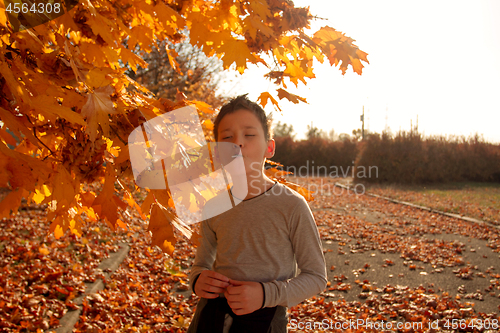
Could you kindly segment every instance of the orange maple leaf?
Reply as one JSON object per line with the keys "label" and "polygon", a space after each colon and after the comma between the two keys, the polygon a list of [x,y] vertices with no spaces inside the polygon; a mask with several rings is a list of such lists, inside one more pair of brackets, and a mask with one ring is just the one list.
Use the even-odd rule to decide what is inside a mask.
{"label": "orange maple leaf", "polygon": [[223,44],[219,48],[217,52],[224,53],[222,58],[225,68],[229,68],[233,63],[236,63],[236,67],[239,72],[243,73],[246,68],[247,62],[255,62],[255,57],[250,51],[245,41],[233,39],[224,39]]}
{"label": "orange maple leaf", "polygon": [[114,185],[116,179],[116,175],[113,167],[107,167],[106,172],[105,181],[103,189],[99,195],[95,198],[92,204],[92,207],[97,214],[101,217],[105,217],[107,222],[111,226],[113,230],[116,230],[116,226],[118,217],[118,208],[126,209],[127,204],[120,200],[114,193],[115,192]]}
{"label": "orange maple leaf", "polygon": [[338,65],[341,61],[340,68],[344,75],[349,64],[353,66],[353,71],[360,75],[361,75],[363,66],[361,60],[369,63],[367,59],[367,53],[360,51],[358,47],[352,43],[355,41],[352,38],[345,36],[345,34],[330,27],[326,26],[316,32],[313,39],[327,56],[331,65]]}
{"label": "orange maple leaf", "polygon": [[301,101],[305,103],[307,103],[306,99],[297,95],[292,94],[280,88],[280,89],[277,90],[278,94],[278,96],[280,99],[287,98],[287,99],[295,104],[298,104],[300,100]]}
{"label": "orange maple leaf", "polygon": [[111,99],[111,94],[115,91],[112,86],[98,87],[93,93],[89,93],[86,103],[82,108],[81,114],[87,118],[87,123],[86,132],[89,136],[91,141],[94,142],[97,136],[98,126],[100,126],[104,135],[108,135],[109,131],[109,115],[117,113],[114,109],[113,103]]}
{"label": "orange maple leaf", "polygon": [[176,241],[171,223],[174,215],[169,212],[162,209],[158,204],[154,204],[151,210],[151,214],[150,221],[148,226],[148,230],[152,232],[152,244],[156,245],[162,249],[162,251],[171,255],[173,254],[174,248]]}
{"label": "orange maple leaf", "polygon": [[269,99],[270,99],[272,104],[281,112],[282,111],[278,104],[278,103],[275,98],[273,98],[269,92],[264,92],[262,93],[261,93],[257,101],[259,101],[263,108],[264,107],[266,106]]}

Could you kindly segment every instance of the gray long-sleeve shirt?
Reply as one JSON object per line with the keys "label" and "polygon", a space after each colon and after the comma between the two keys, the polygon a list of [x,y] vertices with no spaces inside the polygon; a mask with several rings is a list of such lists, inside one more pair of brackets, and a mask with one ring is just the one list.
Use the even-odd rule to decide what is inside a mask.
{"label": "gray long-sleeve shirt", "polygon": [[[263,282],[265,297],[264,307],[283,306],[292,306],[324,290],[326,286],[326,268],[319,234],[312,214],[306,201],[300,194],[277,182],[272,188],[258,196],[241,202],[233,208],[221,214],[201,222],[201,238],[194,263],[191,270],[190,281],[191,289],[197,276],[204,270],[213,270],[235,280]],[[210,203],[216,206],[217,198]],[[297,265],[301,273],[297,276]]]}

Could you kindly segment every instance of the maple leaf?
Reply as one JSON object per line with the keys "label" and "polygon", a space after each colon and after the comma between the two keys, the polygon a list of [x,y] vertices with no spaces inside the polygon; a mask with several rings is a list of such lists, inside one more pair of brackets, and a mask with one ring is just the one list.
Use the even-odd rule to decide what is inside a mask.
{"label": "maple leaf", "polygon": [[7,194],[7,195],[0,203],[0,218],[8,218],[11,213],[16,213],[18,208],[20,205],[22,198],[26,196],[28,192],[22,188],[19,188]]}
{"label": "maple leaf", "polygon": [[176,241],[171,223],[173,215],[168,213],[157,204],[153,204],[151,211],[151,215],[148,227],[148,229],[152,234],[152,244],[156,245],[162,249],[162,251],[171,255],[173,254],[174,248]]}
{"label": "maple leaf", "polygon": [[[7,27],[7,17],[5,13],[6,12],[2,10],[1,12],[0,10],[0,25],[4,27]],[[3,7],[2,5],[2,9],[4,9]]]}
{"label": "maple leaf", "polygon": [[224,39],[223,44],[219,47],[218,51],[224,54],[222,58],[225,68],[229,68],[233,63],[236,63],[236,69],[242,74],[246,68],[247,62],[251,62],[255,61],[255,58],[249,49],[245,41],[232,39]]}
{"label": "maple leaf", "polygon": [[369,63],[367,59],[367,53],[362,51],[358,52],[359,50],[357,46],[352,43],[355,41],[344,34],[330,27],[326,26],[323,27],[315,33],[313,38],[314,42],[318,44],[329,59],[331,65],[337,65],[341,61],[340,68],[344,75],[349,64],[353,66],[353,71],[360,75],[361,75],[363,66],[361,60]]}
{"label": "maple leaf", "polygon": [[92,204],[92,207],[97,214],[101,217],[105,217],[109,225],[114,229],[115,231],[118,217],[117,212],[118,208],[126,209],[127,204],[120,200],[114,193],[115,192],[114,185],[116,177],[116,174],[113,168],[111,166],[106,168],[106,173],[104,185],[103,189],[99,195],[95,199]]}
{"label": "maple leaf", "polygon": [[52,189],[52,200],[55,200],[58,209],[61,209],[63,207],[69,207],[75,196],[77,192],[76,191],[75,185],[70,173],[66,169],[63,165],[59,165],[58,169],[53,178]]}
{"label": "maple leaf", "polygon": [[[278,87],[278,98],[297,102],[306,100],[286,91],[285,78],[296,85],[308,78],[314,78],[313,58],[322,61],[325,56],[343,71],[351,64],[355,72],[361,73],[367,54],[359,50],[349,38],[331,28],[326,28],[309,37],[303,30],[312,18],[307,8],[295,8],[292,2],[257,0],[238,3],[227,1],[218,2],[201,0],[174,2],[125,0],[120,4],[108,1],[86,0],[78,4],[78,10],[72,10],[44,24],[16,33],[21,21],[9,22],[4,10],[0,10],[0,91],[2,95],[0,118],[3,124],[0,130],[1,169],[0,184],[15,190],[2,205],[2,215],[19,208],[19,190],[31,201],[49,204],[47,219],[52,221],[51,231],[61,238],[67,229],[79,236],[82,221],[77,216],[84,213],[93,221],[104,218],[112,226],[124,224],[118,219],[117,210],[127,206],[114,192],[115,171],[121,177],[132,176],[126,139],[129,132],[143,123],[179,106],[196,105],[207,140],[211,137],[213,111],[224,103],[212,96],[217,87],[205,79],[213,68],[204,66],[186,67],[199,53],[193,52],[195,45],[207,56],[220,58],[224,68],[235,67],[242,74],[250,63],[261,63],[273,71],[268,75]],[[135,211],[147,213],[152,203],[174,208],[168,187],[164,193],[150,192],[140,209],[128,192],[125,200]],[[203,191],[182,198],[191,210],[211,195]],[[190,229],[172,213],[171,225],[187,237],[195,239]],[[82,184],[104,179],[104,188],[96,198],[93,190],[84,190]],[[163,49],[164,57],[156,58],[155,70],[145,69],[152,63],[145,61],[156,47]],[[269,101],[281,112],[277,99],[266,92],[260,95],[259,101],[264,107]],[[162,71],[155,77],[150,74],[163,67],[173,67],[169,76],[162,77]],[[186,97],[175,100],[177,87]],[[192,48],[188,50],[178,47],[184,43]],[[158,82],[156,88],[145,82]],[[196,173],[204,172],[200,169],[192,169]],[[169,241],[165,249],[175,244]]]}
{"label": "maple leaf", "polygon": [[31,99],[31,105],[34,109],[52,114],[58,116],[76,124],[85,125],[85,122],[82,115],[72,111],[70,108],[58,105],[56,101],[54,96],[43,95],[39,95]]}
{"label": "maple leaf", "polygon": [[273,167],[265,170],[265,174],[269,177],[276,178],[281,178],[285,176],[285,175],[292,174],[292,172],[284,171],[285,170],[280,170],[275,167]]}
{"label": "maple leaf", "polygon": [[307,201],[311,201],[315,199],[314,198],[311,191],[297,184],[289,182],[285,180],[280,180],[278,179],[279,182],[289,187],[297,192],[303,196]]}
{"label": "maple leaf", "polygon": [[109,115],[116,113],[110,96],[114,91],[113,86],[108,86],[104,87],[100,87],[93,92],[88,94],[86,103],[82,108],[81,114],[87,118],[87,123],[86,132],[93,143],[96,139],[98,130],[98,126],[100,126],[104,135],[108,135],[109,131]]}
{"label": "maple leaf", "polygon": [[270,99],[272,104],[281,112],[282,111],[278,104],[278,102],[273,98],[269,92],[262,92],[259,97],[257,101],[259,101],[263,108],[264,107],[266,106],[269,99]]}
{"label": "maple leaf", "polygon": [[298,104],[301,101],[305,103],[307,103],[306,99],[302,97],[292,94],[280,88],[280,89],[277,90],[278,94],[278,97],[281,99],[285,98],[294,103],[294,104]]}
{"label": "maple leaf", "polygon": [[200,245],[200,240],[201,236],[196,232],[193,232],[193,233],[190,240],[195,247],[196,245],[196,247]]}

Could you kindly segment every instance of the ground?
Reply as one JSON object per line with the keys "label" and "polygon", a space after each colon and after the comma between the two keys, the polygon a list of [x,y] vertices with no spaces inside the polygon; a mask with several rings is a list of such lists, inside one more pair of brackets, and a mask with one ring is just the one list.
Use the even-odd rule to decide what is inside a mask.
{"label": "ground", "polygon": [[[451,325],[462,325],[465,331],[487,331],[499,327],[500,267],[500,238],[497,225],[472,223],[334,187],[334,179],[318,178],[296,179],[290,179],[316,191],[315,200],[309,203],[316,220],[323,241],[329,284],[325,292],[290,309],[290,332],[323,332],[314,322],[333,325],[355,319],[381,323],[422,323],[422,327],[414,327],[415,332],[424,332],[430,326],[440,331],[447,329],[457,331]],[[105,330],[127,332],[144,331],[185,332],[198,298],[186,290],[187,276],[194,254],[192,246],[184,241],[179,243],[172,259],[151,246],[145,222],[136,214],[131,214],[129,230],[113,232],[102,225],[98,231],[95,226],[88,228],[82,240],[68,234],[59,240],[47,235],[47,223],[42,212],[35,209],[25,209],[18,215],[0,222],[0,313],[3,331],[53,331],[62,321],[63,315],[78,307],[81,312],[73,332],[97,332]],[[111,277],[98,269],[100,260],[118,253],[121,240],[131,245],[128,254]],[[104,276],[104,289],[84,297],[82,302],[76,301],[88,285]]]}

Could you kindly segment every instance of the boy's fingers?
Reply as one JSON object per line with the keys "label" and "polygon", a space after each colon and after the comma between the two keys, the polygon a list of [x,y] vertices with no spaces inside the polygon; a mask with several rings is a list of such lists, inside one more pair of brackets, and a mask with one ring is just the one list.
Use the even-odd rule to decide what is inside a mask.
{"label": "boy's fingers", "polygon": [[211,292],[221,293],[225,292],[227,288],[226,287],[228,286],[218,286],[213,284],[207,283],[206,285],[205,283],[205,288],[202,289],[204,289]]}
{"label": "boy's fingers", "polygon": [[230,295],[237,295],[241,293],[240,286],[233,285],[231,284],[226,288],[226,292]]}
{"label": "boy's fingers", "polygon": [[229,282],[225,282],[218,279],[212,278],[211,277],[208,283],[209,284],[213,286],[218,287],[225,288],[230,285]]}
{"label": "boy's fingers", "polygon": [[230,278],[228,282],[232,285],[237,286],[239,286],[245,284],[245,282],[244,281],[240,281],[231,279]]}
{"label": "boy's fingers", "polygon": [[203,298],[205,298],[209,299],[218,298],[219,296],[220,295],[216,293],[212,293],[203,291],[199,296]]}
{"label": "boy's fingers", "polygon": [[213,271],[207,271],[207,276],[212,278],[215,279],[226,282],[229,282],[230,279],[227,277],[217,272]]}

